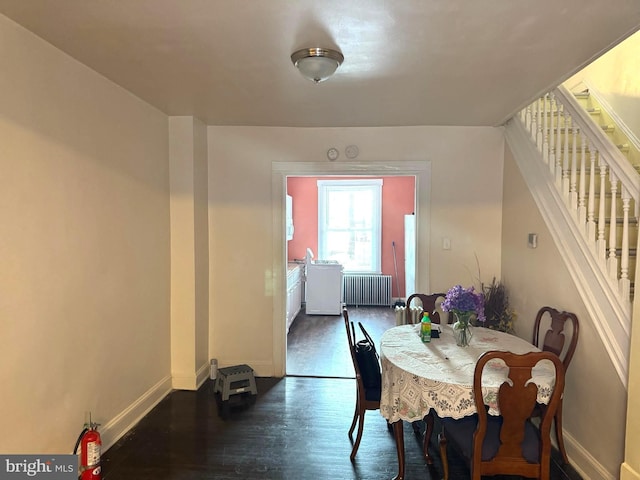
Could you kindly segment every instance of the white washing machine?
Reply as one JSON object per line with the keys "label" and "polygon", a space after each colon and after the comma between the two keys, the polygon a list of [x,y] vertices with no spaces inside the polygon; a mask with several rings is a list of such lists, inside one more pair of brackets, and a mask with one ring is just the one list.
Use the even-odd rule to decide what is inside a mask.
{"label": "white washing machine", "polygon": [[311,315],[315,314],[322,315],[339,315],[342,313],[343,297],[343,266],[336,261],[324,260],[313,260],[313,252],[309,248],[305,259],[306,277],[305,295],[306,299],[306,313]]}

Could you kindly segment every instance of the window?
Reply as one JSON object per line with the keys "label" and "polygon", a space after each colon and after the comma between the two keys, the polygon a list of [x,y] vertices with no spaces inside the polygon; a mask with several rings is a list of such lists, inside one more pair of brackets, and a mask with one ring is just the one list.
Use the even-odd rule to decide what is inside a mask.
{"label": "window", "polygon": [[336,260],[343,265],[345,271],[364,273],[381,273],[381,217],[382,179],[368,179],[364,180],[318,180],[318,217],[319,245],[318,259]]}

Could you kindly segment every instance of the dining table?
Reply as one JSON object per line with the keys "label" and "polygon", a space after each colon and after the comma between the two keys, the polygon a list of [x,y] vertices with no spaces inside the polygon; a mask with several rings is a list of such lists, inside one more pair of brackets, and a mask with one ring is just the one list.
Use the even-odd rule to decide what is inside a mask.
{"label": "dining table", "polygon": [[[420,337],[420,324],[395,326],[384,332],[380,340],[380,355],[382,371],[382,389],[380,407],[381,414],[393,427],[398,457],[398,474],[393,480],[404,480],[405,464],[403,421],[412,422],[423,420],[432,411],[440,418],[459,419],[476,413],[472,387],[476,362],[483,353],[494,350],[507,351],[518,354],[540,351],[536,346],[514,335],[482,327],[471,327],[472,336],[469,346],[457,346],[451,324],[433,325],[439,336],[424,344]],[[499,386],[507,379],[508,368],[498,359],[489,362],[484,370],[482,387],[484,400],[490,415],[500,415],[497,399]],[[542,361],[532,370],[532,379],[538,386],[538,403],[547,404],[555,382],[555,374],[551,362]],[[424,453],[428,463],[434,462],[427,452],[428,437]]]}

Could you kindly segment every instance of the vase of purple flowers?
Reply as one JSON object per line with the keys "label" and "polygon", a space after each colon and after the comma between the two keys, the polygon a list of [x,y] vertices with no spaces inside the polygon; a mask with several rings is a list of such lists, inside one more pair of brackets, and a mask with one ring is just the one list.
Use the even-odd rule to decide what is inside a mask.
{"label": "vase of purple flowers", "polygon": [[456,320],[452,326],[457,346],[468,346],[472,336],[471,323],[474,318],[480,322],[484,322],[484,298],[482,294],[475,292],[474,286],[465,289],[460,285],[456,285],[449,290],[442,305],[442,310],[446,312],[453,312]]}

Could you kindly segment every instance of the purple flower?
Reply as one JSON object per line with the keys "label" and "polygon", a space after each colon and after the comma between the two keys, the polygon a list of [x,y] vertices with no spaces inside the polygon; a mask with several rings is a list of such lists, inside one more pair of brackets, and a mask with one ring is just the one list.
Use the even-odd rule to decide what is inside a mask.
{"label": "purple flower", "polygon": [[456,285],[449,290],[442,305],[442,310],[446,312],[452,312],[460,314],[469,313],[474,313],[477,317],[478,321],[485,322],[484,307],[484,296],[480,293],[476,293],[473,286],[465,289],[460,285]]}

